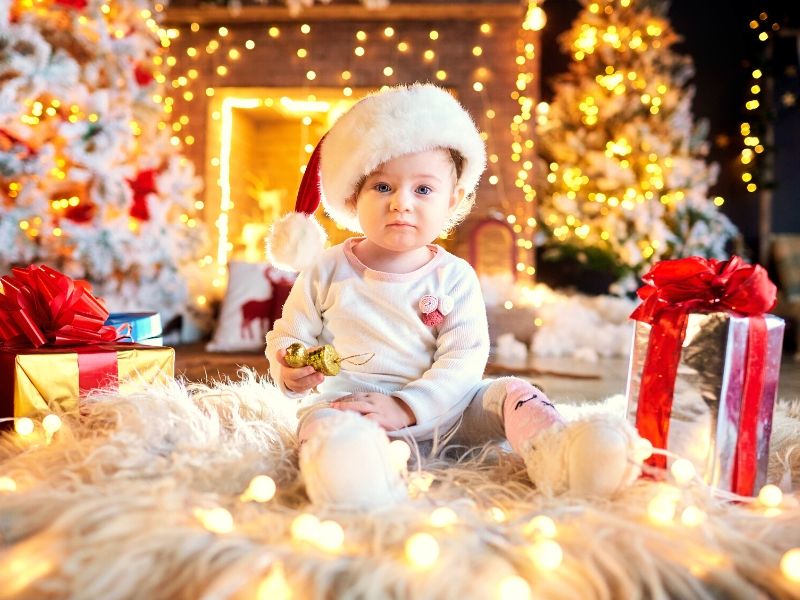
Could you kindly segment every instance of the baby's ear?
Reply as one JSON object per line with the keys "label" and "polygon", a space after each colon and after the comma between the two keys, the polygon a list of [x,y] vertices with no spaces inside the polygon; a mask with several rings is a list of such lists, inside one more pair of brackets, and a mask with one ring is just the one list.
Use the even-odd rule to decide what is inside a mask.
{"label": "baby's ear", "polygon": [[452,210],[459,206],[465,196],[465,190],[463,186],[457,184],[454,188],[451,197],[449,205],[450,210]]}

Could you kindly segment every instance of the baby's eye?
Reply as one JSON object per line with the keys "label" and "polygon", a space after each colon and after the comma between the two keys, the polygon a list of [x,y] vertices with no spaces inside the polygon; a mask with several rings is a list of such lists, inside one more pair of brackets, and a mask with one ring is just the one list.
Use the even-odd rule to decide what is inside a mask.
{"label": "baby's eye", "polygon": [[429,186],[425,185],[421,185],[416,188],[416,193],[418,194],[425,195],[429,195],[433,190]]}
{"label": "baby's eye", "polygon": [[388,184],[384,183],[378,183],[374,185],[374,189],[379,192],[383,193],[387,193],[391,191],[391,187]]}

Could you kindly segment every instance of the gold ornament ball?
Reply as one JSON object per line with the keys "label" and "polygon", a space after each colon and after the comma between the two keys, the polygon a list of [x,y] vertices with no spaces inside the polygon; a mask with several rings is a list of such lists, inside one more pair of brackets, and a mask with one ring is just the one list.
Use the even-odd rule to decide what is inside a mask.
{"label": "gold ornament ball", "polygon": [[287,364],[288,365],[293,368],[299,368],[307,365],[308,356],[305,347],[300,343],[294,343],[286,348],[286,353],[284,359]]}
{"label": "gold ornament ball", "polygon": [[336,376],[340,371],[340,358],[337,352],[332,345],[327,344],[314,349],[308,352],[308,363],[317,371],[327,376]]}

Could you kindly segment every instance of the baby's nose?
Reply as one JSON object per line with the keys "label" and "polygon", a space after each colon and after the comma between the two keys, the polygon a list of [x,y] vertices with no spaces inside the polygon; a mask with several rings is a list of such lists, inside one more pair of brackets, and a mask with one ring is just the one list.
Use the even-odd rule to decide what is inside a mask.
{"label": "baby's nose", "polygon": [[390,210],[401,211],[406,211],[410,209],[412,199],[411,194],[407,192],[402,190],[398,190],[392,197],[390,205]]}

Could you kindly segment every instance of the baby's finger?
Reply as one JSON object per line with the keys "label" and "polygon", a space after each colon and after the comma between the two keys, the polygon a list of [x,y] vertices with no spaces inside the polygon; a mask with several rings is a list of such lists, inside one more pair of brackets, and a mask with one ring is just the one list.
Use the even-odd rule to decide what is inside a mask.
{"label": "baby's finger", "polygon": [[344,402],[339,399],[331,404],[332,407],[336,409],[357,412],[364,415],[374,412],[374,407],[368,403],[362,401],[352,400]]}
{"label": "baby's finger", "polygon": [[286,353],[286,349],[281,349],[276,352],[276,357],[279,363],[284,367],[288,367],[288,365],[285,360]]}
{"label": "baby's finger", "polygon": [[295,386],[302,387],[308,389],[320,384],[324,381],[324,376],[311,369],[311,373],[301,377],[295,378],[292,380]]}
{"label": "baby's finger", "polygon": [[369,413],[364,415],[364,417],[370,420],[375,422],[382,428],[387,431],[391,431],[395,429],[395,428],[389,421],[385,416],[379,413]]}

